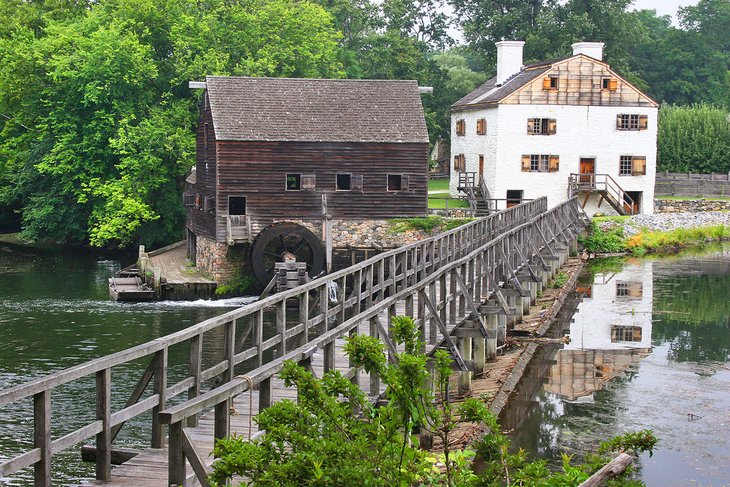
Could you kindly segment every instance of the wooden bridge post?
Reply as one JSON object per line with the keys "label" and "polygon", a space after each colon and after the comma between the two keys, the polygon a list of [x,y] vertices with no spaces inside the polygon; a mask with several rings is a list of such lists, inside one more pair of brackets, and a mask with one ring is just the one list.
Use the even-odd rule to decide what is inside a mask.
{"label": "wooden bridge post", "polygon": [[51,487],[51,460],[52,456],[51,445],[51,390],[45,390],[38,393],[33,396],[34,411],[34,447],[40,449],[40,460],[33,464],[34,468],[34,487]]}
{"label": "wooden bridge post", "polygon": [[[188,389],[188,399],[192,399],[198,396],[200,392],[202,363],[203,337],[202,333],[191,338],[189,344],[190,348],[189,353],[189,365],[188,372],[194,381],[193,385]],[[192,415],[187,420],[187,425],[190,427],[196,427],[198,423],[198,419],[197,415]]]}
{"label": "wooden bridge post", "polygon": [[166,408],[167,371],[168,357],[168,349],[165,348],[155,353],[154,362],[154,372],[153,393],[158,395],[159,399],[157,404],[152,408],[152,435],[151,444],[152,448],[163,448],[165,444],[165,430],[164,425],[159,421],[158,413]]}
{"label": "wooden bridge post", "polygon": [[168,485],[173,486],[185,485],[186,477],[186,462],[183,450],[183,423],[180,421],[169,425],[168,467]]}
{"label": "wooden bridge post", "polygon": [[570,240],[569,245],[569,254],[572,258],[573,257],[577,256],[578,252],[578,242],[577,237],[574,237]]}
{"label": "wooden bridge post", "polygon": [[111,421],[111,369],[107,368],[96,373],[96,419],[102,421],[102,431],[96,435],[96,479],[105,481],[110,479],[111,475],[111,448],[112,436],[110,423]]}

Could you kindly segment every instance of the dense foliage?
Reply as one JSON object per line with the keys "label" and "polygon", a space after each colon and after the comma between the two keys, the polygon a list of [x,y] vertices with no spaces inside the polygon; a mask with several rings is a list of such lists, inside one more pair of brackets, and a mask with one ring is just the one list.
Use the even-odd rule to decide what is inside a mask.
{"label": "dense foliage", "polygon": [[[321,380],[303,367],[292,362],[286,364],[281,375],[287,386],[297,386],[298,401],[283,400],[266,409],[256,417],[260,429],[266,429],[266,434],[251,442],[235,436],[218,441],[214,452],[217,458],[211,479],[215,485],[224,485],[233,475],[245,478],[253,486],[316,485],[412,486],[417,485],[475,486],[508,485],[577,485],[601,467],[619,451],[629,451],[636,454],[653,450],[657,441],[650,431],[632,433],[602,443],[597,454],[588,456],[583,465],[572,465],[570,457],[564,456],[561,471],[551,471],[545,461],[531,461],[523,451],[509,453],[509,440],[500,430],[496,418],[479,399],[469,398],[456,407],[441,399],[447,396],[451,371],[449,354],[442,350],[436,352],[434,370],[429,372],[428,359],[418,338],[419,331],[410,317],[394,317],[392,329],[393,340],[405,349],[389,362],[381,340],[367,336],[352,336],[345,348],[352,361],[369,372],[378,374],[386,385],[387,404],[377,407],[372,405],[360,388],[336,370],[328,371]],[[476,451],[451,448],[456,425],[466,421],[478,423],[486,435],[476,445]],[[444,447],[443,453],[436,454],[419,449],[416,431],[425,429],[433,433]],[[611,485],[644,485],[629,479],[630,470]],[[484,463],[478,476],[473,470],[471,464],[477,451]],[[430,373],[435,374],[436,396],[428,385]]]}
{"label": "dense foliage", "polygon": [[[449,106],[495,72],[495,39],[526,39],[526,62],[567,55],[574,40],[606,41],[606,61],[659,101],[684,104],[704,102],[726,109],[730,104],[728,61],[730,41],[730,4],[725,0],[700,0],[697,5],[679,9],[679,27],[652,11],[632,12],[630,0],[380,0],[206,0],[200,3],[189,0],[0,0],[0,229],[20,224],[25,238],[101,246],[152,245],[178,238],[182,224],[181,182],[194,161],[194,133],[199,93],[187,88],[187,82],[209,74],[265,76],[417,79],[421,85],[434,87],[434,94],[422,97],[431,140],[449,138]],[[449,28],[462,28],[466,44],[454,47]],[[700,158],[683,159],[691,164],[704,164]],[[447,16],[444,4],[448,3],[456,14]]]}
{"label": "dense foliage", "polygon": [[692,106],[664,105],[660,111],[659,120],[657,167],[658,171],[706,173],[716,172],[730,173],[730,115],[726,109],[701,104]]}

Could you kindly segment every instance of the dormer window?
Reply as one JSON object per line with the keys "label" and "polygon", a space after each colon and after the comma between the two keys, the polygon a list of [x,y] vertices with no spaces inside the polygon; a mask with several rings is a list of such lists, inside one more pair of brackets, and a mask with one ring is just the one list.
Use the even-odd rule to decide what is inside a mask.
{"label": "dormer window", "polygon": [[611,78],[605,77],[603,78],[602,79],[602,84],[601,86],[603,91],[617,91],[618,81],[616,78]]}
{"label": "dormer window", "polygon": [[551,76],[545,77],[543,81],[543,89],[546,90],[558,90],[558,77],[557,75],[553,75]]}

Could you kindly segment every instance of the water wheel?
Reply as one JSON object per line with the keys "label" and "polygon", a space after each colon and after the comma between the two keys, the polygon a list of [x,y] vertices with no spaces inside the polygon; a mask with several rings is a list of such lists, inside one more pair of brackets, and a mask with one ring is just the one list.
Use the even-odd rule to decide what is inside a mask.
{"label": "water wheel", "polygon": [[250,262],[254,275],[262,286],[268,285],[274,274],[274,263],[283,261],[283,257],[286,252],[293,254],[298,262],[306,262],[309,276],[313,277],[319,274],[325,266],[325,252],[321,242],[311,231],[297,224],[285,222],[271,225],[260,232],[255,239],[251,248],[251,255]]}

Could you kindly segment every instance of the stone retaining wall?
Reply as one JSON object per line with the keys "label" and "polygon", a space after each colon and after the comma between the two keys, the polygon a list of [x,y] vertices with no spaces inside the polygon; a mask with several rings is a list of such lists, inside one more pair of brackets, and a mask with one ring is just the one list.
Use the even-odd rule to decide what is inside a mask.
{"label": "stone retaining wall", "polygon": [[[358,248],[371,248],[375,249],[388,248],[394,248],[410,244],[431,236],[432,235],[424,231],[408,229],[394,231],[393,223],[387,220],[348,220],[332,219],[333,248],[337,249]],[[322,240],[323,234],[321,221],[287,219],[285,221],[298,224],[308,229]]]}
{"label": "stone retaining wall", "polygon": [[230,246],[224,243],[218,243],[203,236],[198,235],[196,239],[196,267],[207,274],[220,285],[225,283],[233,277],[241,274],[247,265],[246,261],[246,257],[248,253],[248,245],[242,245]]}
{"label": "stone retaining wall", "polygon": [[654,205],[656,213],[685,213],[719,211],[730,211],[730,201],[720,200],[710,200],[700,199],[686,200],[666,199],[656,198]]}

